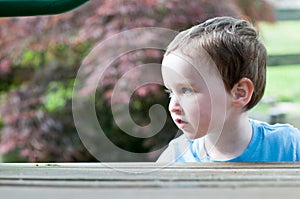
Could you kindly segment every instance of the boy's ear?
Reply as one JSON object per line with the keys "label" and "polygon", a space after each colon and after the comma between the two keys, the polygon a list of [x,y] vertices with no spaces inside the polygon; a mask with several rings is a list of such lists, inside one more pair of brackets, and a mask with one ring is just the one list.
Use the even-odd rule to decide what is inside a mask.
{"label": "boy's ear", "polygon": [[248,104],[252,97],[252,95],[254,91],[254,87],[253,83],[250,79],[246,78],[243,78],[239,80],[239,82],[234,85],[231,91],[231,94],[233,105],[237,107],[242,108],[246,106]]}

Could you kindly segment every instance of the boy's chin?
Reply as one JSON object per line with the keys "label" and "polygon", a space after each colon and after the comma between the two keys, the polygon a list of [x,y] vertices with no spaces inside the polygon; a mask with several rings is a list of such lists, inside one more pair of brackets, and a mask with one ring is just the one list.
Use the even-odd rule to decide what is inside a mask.
{"label": "boy's chin", "polygon": [[197,135],[197,134],[193,132],[189,132],[183,131],[183,132],[185,136],[188,140],[194,140],[202,137],[205,135]]}

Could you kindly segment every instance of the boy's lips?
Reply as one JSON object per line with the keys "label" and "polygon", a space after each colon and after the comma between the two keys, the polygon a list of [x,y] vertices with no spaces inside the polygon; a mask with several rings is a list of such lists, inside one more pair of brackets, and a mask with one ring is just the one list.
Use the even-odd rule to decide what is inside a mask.
{"label": "boy's lips", "polygon": [[174,120],[178,127],[180,128],[184,128],[187,123],[187,122],[179,118],[178,118]]}

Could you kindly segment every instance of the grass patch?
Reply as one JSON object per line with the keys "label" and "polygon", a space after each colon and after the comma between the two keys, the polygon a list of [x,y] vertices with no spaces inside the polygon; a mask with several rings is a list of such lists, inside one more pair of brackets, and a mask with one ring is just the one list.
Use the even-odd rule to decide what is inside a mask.
{"label": "grass patch", "polygon": [[[278,103],[275,105],[284,105],[283,111],[286,112],[287,122],[292,124],[299,128],[300,128],[300,79],[300,63],[296,65],[277,66],[267,67],[267,77],[266,88],[264,96],[260,103],[250,111],[250,115],[254,118],[262,120],[269,121],[271,116],[269,116],[272,106],[270,103],[265,103],[270,99],[274,99],[278,102],[289,102],[287,103]],[[300,54],[300,38],[299,34],[300,28],[300,20],[296,21],[279,21],[273,24],[267,23],[260,23],[259,27],[261,40],[265,45],[268,51],[268,55]],[[288,107],[285,105],[292,105]]]}
{"label": "grass patch", "polygon": [[300,64],[298,65],[291,65],[271,67],[267,67],[267,77],[266,88],[264,96],[260,103],[251,111],[257,113],[268,113],[269,109],[271,108],[271,104],[265,103],[269,99],[274,99],[278,102],[289,102],[294,103],[300,105]]}
{"label": "grass patch", "polygon": [[268,23],[264,22],[260,23],[259,27],[261,40],[265,45],[268,51],[269,56],[270,55],[274,55],[295,54],[300,54],[300,38],[299,34],[300,30],[300,20],[298,20],[293,21],[279,21],[275,23]]}
{"label": "grass patch", "polygon": [[265,96],[269,96],[274,97],[279,101],[284,102],[291,102],[300,103],[300,85],[299,87],[300,81],[300,64],[298,65],[279,66],[273,67],[268,67],[267,70],[267,79]]}

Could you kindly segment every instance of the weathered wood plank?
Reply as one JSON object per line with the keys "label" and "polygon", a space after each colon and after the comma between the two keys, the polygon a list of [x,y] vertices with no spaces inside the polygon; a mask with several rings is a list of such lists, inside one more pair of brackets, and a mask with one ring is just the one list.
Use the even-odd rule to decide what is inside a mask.
{"label": "weathered wood plank", "polygon": [[63,198],[74,198],[73,192],[79,191],[90,196],[97,196],[105,194],[105,198],[109,197],[114,198],[131,198],[133,193],[140,198],[160,197],[169,198],[181,198],[187,195],[195,197],[204,196],[208,197],[219,196],[215,198],[236,198],[242,194],[244,198],[270,198],[274,199],[286,197],[292,198],[295,196],[300,197],[300,163],[188,163],[167,165],[151,163],[60,163],[56,164],[42,163],[35,164],[31,163],[18,163],[10,164],[4,163],[0,165],[0,196],[5,196],[5,198],[23,198],[24,194],[29,194],[29,198],[34,198],[35,194],[41,193],[43,198],[51,198],[58,190],[66,194]]}
{"label": "weathered wood plank", "polygon": [[135,198],[142,199],[157,199],[161,198],[166,199],[184,199],[182,198],[197,199],[201,198],[208,199],[261,199],[282,199],[286,198],[291,199],[298,199],[300,194],[300,189],[290,188],[263,188],[265,189],[255,188],[226,189],[220,188],[197,189],[191,188],[172,188],[162,189],[152,188],[142,189],[138,188],[116,189],[105,188],[101,189],[95,188],[87,188],[83,189],[73,188],[50,188],[14,187],[13,191],[11,187],[0,187],[0,194],[6,199],[21,199],[25,198],[36,199],[76,199],[78,198],[99,199],[103,198],[108,199],[131,199]]}
{"label": "weathered wood plank", "polygon": [[110,186],[131,187],[170,187],[174,186],[225,187],[238,187],[253,186],[276,187],[283,186],[287,187],[292,186],[299,186],[300,182],[300,169],[299,164],[212,164],[210,167],[209,164],[176,164],[165,167],[161,167],[154,164],[127,163],[125,164],[111,164],[107,165],[103,164],[54,164],[4,164],[0,165],[0,185],[33,186],[80,186],[80,184],[85,187],[88,186],[106,187]]}

